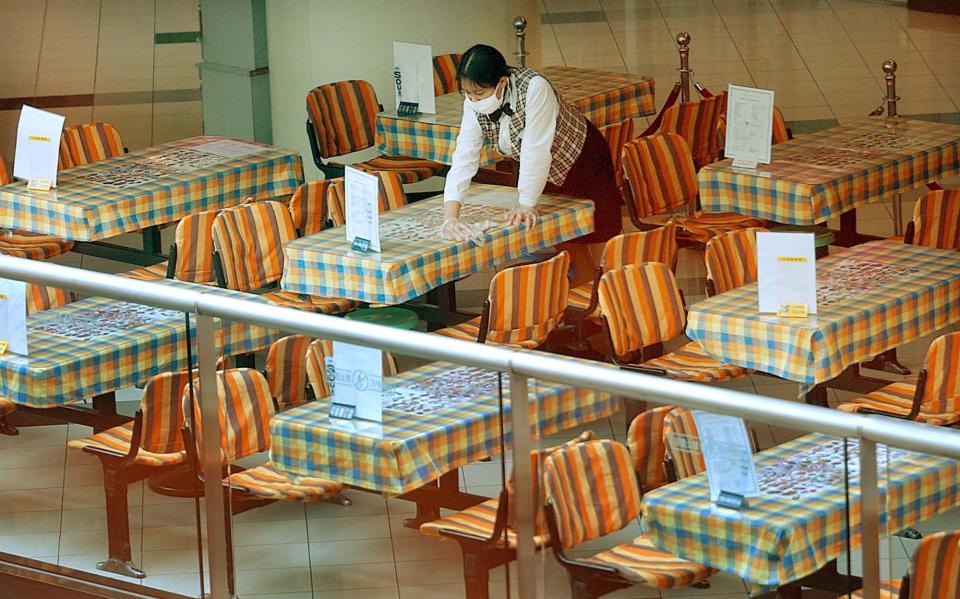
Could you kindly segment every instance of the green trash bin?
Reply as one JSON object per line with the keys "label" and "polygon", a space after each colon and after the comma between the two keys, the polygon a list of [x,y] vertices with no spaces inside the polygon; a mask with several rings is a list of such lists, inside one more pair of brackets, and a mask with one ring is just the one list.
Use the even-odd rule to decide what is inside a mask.
{"label": "green trash bin", "polygon": [[782,225],[769,229],[773,232],[782,232],[813,233],[815,236],[815,244],[816,256],[819,258],[828,255],[828,246],[832,244],[835,239],[835,235],[834,231],[825,226]]}
{"label": "green trash bin", "polygon": [[345,318],[379,325],[408,330],[412,330],[416,328],[420,320],[417,313],[409,309],[394,307],[379,307],[377,308],[363,308],[352,311],[346,314]]}

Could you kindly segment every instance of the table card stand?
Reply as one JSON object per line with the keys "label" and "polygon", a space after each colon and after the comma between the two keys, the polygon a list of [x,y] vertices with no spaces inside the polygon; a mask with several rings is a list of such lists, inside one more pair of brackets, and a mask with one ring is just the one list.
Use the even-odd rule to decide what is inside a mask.
{"label": "table card stand", "polygon": [[814,233],[789,233],[757,232],[758,286],[759,313],[775,313],[779,316],[790,317],[806,317],[817,312],[815,237]]}
{"label": "table card stand", "polygon": [[0,356],[8,351],[25,356],[28,355],[26,320],[26,283],[21,281],[0,279]]}
{"label": "table card stand", "polygon": [[696,424],[701,452],[707,469],[707,474],[712,502],[721,507],[739,510],[746,506],[746,497],[759,496],[759,488],[750,439],[745,422],[740,418],[693,409],[692,415]]}
{"label": "table card stand", "polygon": [[774,91],[747,87],[730,84],[728,88],[728,102],[725,145],[724,153],[726,157],[733,158],[733,166],[751,169],[755,169],[758,164],[767,164],[771,163],[772,126],[774,99]]}
{"label": "table card stand", "polygon": [[333,357],[325,360],[328,379],[332,393],[330,417],[348,420],[359,419],[382,423],[383,405],[383,355],[382,350],[333,341]]}
{"label": "table card stand", "polygon": [[431,46],[427,45],[395,41],[393,45],[394,55],[394,68],[393,72],[395,87],[395,94],[397,113],[401,115],[411,115],[420,112],[428,114],[436,114],[436,106],[433,83],[433,67]]}
{"label": "table card stand", "polygon": [[346,222],[345,228],[347,241],[351,243],[351,250],[365,252],[372,250],[380,253],[379,226],[379,195],[380,181],[378,176],[366,173],[350,167],[346,167],[344,179]]}
{"label": "table card stand", "polygon": [[27,180],[27,189],[39,191],[47,191],[56,186],[60,141],[65,116],[23,105],[18,123],[13,176]]}

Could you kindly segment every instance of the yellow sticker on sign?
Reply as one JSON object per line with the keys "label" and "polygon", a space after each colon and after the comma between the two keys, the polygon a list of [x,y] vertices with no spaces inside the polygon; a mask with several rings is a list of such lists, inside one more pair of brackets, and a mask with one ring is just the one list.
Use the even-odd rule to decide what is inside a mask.
{"label": "yellow sticker on sign", "polygon": [[0,340],[0,355],[1,355],[5,354],[8,347],[8,342],[4,340]]}
{"label": "yellow sticker on sign", "polygon": [[29,135],[28,138],[30,141],[47,142],[51,142],[52,138],[47,136]]}
{"label": "yellow sticker on sign", "polygon": [[806,318],[808,315],[808,306],[805,304],[779,304],[777,312],[777,316],[792,318]]}
{"label": "yellow sticker on sign", "polygon": [[777,259],[780,262],[797,262],[804,263],[808,261],[807,257],[793,256],[778,256]]}

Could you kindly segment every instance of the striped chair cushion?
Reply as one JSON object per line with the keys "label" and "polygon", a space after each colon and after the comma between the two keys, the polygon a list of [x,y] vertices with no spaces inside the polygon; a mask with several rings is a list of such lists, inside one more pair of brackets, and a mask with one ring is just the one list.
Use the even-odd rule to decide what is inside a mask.
{"label": "striped chair cushion", "polygon": [[680,558],[656,548],[645,535],[641,535],[628,544],[622,544],[588,557],[584,561],[613,567],[626,579],[632,582],[655,588],[671,588],[687,586],[704,579],[716,572],[716,570]]}
{"label": "striped chair cushion", "polygon": [[663,369],[668,377],[673,379],[694,382],[709,383],[733,379],[749,374],[751,370],[738,366],[721,363],[706,354],[698,343],[690,342],[678,349],[662,356],[643,362],[643,366],[654,368]]}
{"label": "striped chair cushion", "polygon": [[345,198],[344,179],[341,177],[332,179],[328,188],[327,199],[327,210],[328,216],[333,226],[342,226],[346,224],[345,211]]}
{"label": "striped chair cushion", "polygon": [[27,283],[26,292],[26,303],[27,315],[65,305],[71,303],[77,299],[73,292],[55,287],[32,284]]}
{"label": "striped chair cushion", "polygon": [[327,228],[328,214],[328,201],[327,197],[332,181],[341,179],[323,179],[325,180],[309,181],[299,186],[290,200],[289,209],[294,227],[299,231],[302,236],[311,235]]}
{"label": "striped chair cushion", "polygon": [[960,251],[960,189],[930,191],[915,204],[913,220],[915,229],[913,244],[943,249]]}
{"label": "striped chair cushion", "polygon": [[[331,393],[330,387],[326,374],[324,359],[333,356],[333,345],[331,341],[323,339],[315,339],[308,346],[305,366],[308,380],[316,398],[328,397]],[[390,352],[383,352],[383,376],[395,376],[398,372],[396,360]]]}
{"label": "striped chair cushion", "polygon": [[177,257],[174,276],[177,280],[209,285],[216,284],[212,258],[214,249],[212,229],[219,211],[215,210],[194,213],[186,216],[177,223],[174,241],[177,247]]}
{"label": "striped chair cushion", "polygon": [[70,166],[79,166],[123,155],[124,151],[122,142],[118,132],[110,123],[86,123],[80,125],[65,127],[62,133],[61,153],[65,148],[69,155],[69,161],[64,160],[64,164],[69,163]]}
{"label": "striped chair cushion", "polygon": [[281,410],[305,403],[306,399],[306,384],[307,380],[306,363],[307,350],[312,340],[308,337],[303,335],[288,335],[274,342],[270,347],[266,361],[266,374],[270,389],[270,393]]}
{"label": "striped chair cushion", "polygon": [[58,170],[61,171],[74,167],[74,165],[70,156],[70,150],[67,144],[66,138],[61,134],[58,157]]}
{"label": "striped chair cushion", "polygon": [[673,271],[676,267],[678,248],[676,238],[676,225],[673,221],[669,221],[660,227],[649,230],[625,233],[614,237],[607,241],[604,247],[601,259],[601,263],[605,271],[616,269],[629,264],[639,264],[645,262],[660,262],[667,265]]}
{"label": "striped chair cushion", "polygon": [[267,292],[262,296],[272,303],[284,307],[325,314],[339,314],[357,307],[357,303],[353,300],[342,298],[314,296],[279,290]]}
{"label": "striped chair cushion", "polygon": [[[274,413],[274,407],[270,395],[269,385],[263,374],[258,371],[247,368],[226,369],[218,373],[217,380],[221,434],[220,443],[224,462],[227,463],[269,450],[270,446],[269,421]],[[184,413],[188,413],[192,406],[194,423],[200,424],[201,416],[198,404],[192,404],[189,388],[184,390],[182,403]],[[202,447],[201,426],[195,426],[193,431],[198,448]],[[194,381],[193,386],[193,395],[199,399],[200,388],[199,381]]]}
{"label": "striped chair cushion", "polygon": [[624,146],[622,160],[625,178],[629,182],[631,193],[627,194],[627,199],[631,202],[634,213],[640,218],[691,210],[698,192],[696,172],[687,143],[676,133],[659,133],[627,142]]}
{"label": "striped chair cushion", "polygon": [[703,166],[719,159],[722,147],[718,133],[720,119],[726,108],[726,92],[722,92],[714,96],[691,102],[679,102],[664,110],[660,131],[675,133],[683,137],[688,144],[697,170]]}
{"label": "striped chair cushion", "polygon": [[140,408],[142,415],[142,436],[140,444],[141,450],[157,454],[181,453],[184,448],[181,432],[184,421],[181,399],[184,390],[190,381],[187,371],[162,373],[150,378],[145,386],[141,397]]}
{"label": "striped chair cushion", "polygon": [[544,482],[547,502],[553,506],[562,547],[570,549],[584,542],[620,530],[640,515],[640,494],[628,449],[622,444],[609,440],[595,440],[559,449],[550,454],[544,462]]}
{"label": "striped chair cushion", "polygon": [[672,271],[663,263],[649,262],[639,265],[631,264],[619,269],[610,271],[602,276],[598,292],[600,307],[608,323],[613,349],[618,356],[623,356],[649,345],[672,339],[683,332],[686,322],[686,318],[681,295]]}
{"label": "striped chair cushion", "polygon": [[[450,532],[466,534],[488,539],[494,532],[497,511],[499,506],[499,499],[495,498],[437,520],[425,523],[420,526],[420,532],[429,536],[440,536]],[[510,549],[516,549],[517,543],[517,534],[514,529],[506,528],[506,546]],[[549,536],[545,534],[537,534],[533,537],[536,548],[544,548],[549,542]],[[497,544],[502,548],[504,544],[502,538]]]}
{"label": "striped chair cushion", "polygon": [[[903,381],[895,382],[865,396],[839,404],[837,408],[842,411],[849,412],[859,412],[862,408],[867,408],[884,411],[903,416],[907,415],[911,409],[915,392],[916,382],[916,377],[910,377]],[[950,426],[960,421],[960,411],[946,412],[927,412],[922,407],[917,416],[918,421],[937,426]]]}
{"label": "striped chair cushion", "polygon": [[[901,580],[880,580],[880,599],[899,599],[900,590],[901,584]],[[852,593],[851,597],[854,599],[863,599],[864,595],[862,589]]]}
{"label": "striped chair cushion", "polygon": [[772,144],[777,144],[785,142],[791,139],[790,131],[787,127],[783,114],[780,108],[776,106],[773,107],[772,131]]}
{"label": "striped chair cushion", "polygon": [[960,596],[960,531],[946,531],[928,535],[924,537],[911,561],[910,572],[910,599],[955,599]]}
{"label": "striped chair cushion", "polygon": [[928,373],[922,399],[921,409],[930,413],[945,412],[951,413],[960,412],[960,332],[953,332],[937,338],[931,344],[926,355],[924,367]]}
{"label": "striped chair cushion", "polygon": [[0,397],[0,417],[3,417],[11,413],[17,409],[18,405],[14,402],[8,398]]}
{"label": "striped chair cushion", "polygon": [[429,160],[400,155],[381,155],[361,163],[354,163],[350,166],[369,172],[388,171],[398,175],[402,183],[407,184],[413,183],[433,177],[442,171],[443,165]]}
{"label": "striped chair cushion", "polygon": [[674,408],[665,417],[663,423],[663,436],[666,452],[674,466],[677,478],[682,479],[704,472],[706,468],[703,456],[699,446],[699,437],[695,421],[691,411],[685,408]]}
{"label": "striped chair cushion", "polygon": [[323,479],[311,477],[305,477],[293,478],[278,469],[272,462],[271,462],[230,475],[226,480],[231,488],[257,497],[279,501],[303,501],[308,502],[319,501],[338,494],[343,490],[343,486],[338,483]]}
{"label": "striped chair cushion", "polygon": [[564,251],[556,256],[540,263],[516,266],[498,272],[491,281],[489,293],[490,306],[487,339],[494,342],[510,345],[520,345],[531,342],[541,345],[562,319],[569,289],[569,255]]}
{"label": "striped chair cushion", "polygon": [[592,301],[595,290],[595,285],[593,281],[584,284],[571,289],[570,290],[567,297],[567,309],[572,308],[580,310],[586,310]]}
{"label": "striped chair cushion", "polygon": [[674,218],[682,228],[684,237],[704,244],[714,236],[733,230],[748,228],[764,228],[767,223],[763,220],[731,212],[710,212],[698,211],[692,216]]}
{"label": "striped chair cushion", "polygon": [[311,90],[306,97],[307,112],[314,131],[321,156],[325,158],[339,156],[371,147],[375,142],[375,118],[380,109],[374,88],[370,83],[362,80],[348,80],[322,85]]}
{"label": "striped chair cushion", "polygon": [[713,283],[716,293],[726,292],[756,281],[757,277],[756,232],[766,230],[758,227],[725,232],[712,238],[707,242],[704,256],[707,276]]}
{"label": "striped chair cushion", "polygon": [[433,56],[434,84],[434,90],[435,96],[439,96],[458,91],[456,76],[462,58],[462,54],[456,53]]}
{"label": "striped chair cushion", "polygon": [[[466,341],[477,342],[480,332],[481,317],[477,317],[463,323],[435,331],[436,334],[447,336]],[[533,349],[539,346],[541,342],[534,339],[521,340],[510,343],[500,343],[490,340],[489,336],[485,343],[497,345],[504,345],[528,349]]]}
{"label": "striped chair cushion", "polygon": [[151,266],[139,268],[119,273],[116,274],[122,277],[144,281],[153,281],[166,278],[168,269],[168,262],[166,261]]}
{"label": "striped chair cushion", "polygon": [[[89,448],[94,448],[115,453],[119,457],[125,456],[129,452],[134,424],[130,422],[84,438],[71,440],[67,444],[67,448],[82,450]],[[152,467],[160,467],[182,463],[185,459],[185,454],[181,451],[176,453],[156,454],[141,449],[135,456],[134,464]]]}
{"label": "striped chair cushion", "polygon": [[290,215],[283,203],[272,201],[264,201],[245,204],[221,211],[214,219],[212,227],[213,246],[220,255],[227,287],[239,291],[249,291],[257,289],[281,279],[284,260],[282,247],[297,236]]}
{"label": "striped chair cushion", "polygon": [[609,147],[616,177],[617,187],[622,189],[623,185],[623,165],[622,156],[624,144],[632,139],[634,135],[634,124],[632,119],[626,119],[624,121],[603,127],[600,130],[607,142]]}
{"label": "striped chair cushion", "polygon": [[0,154],[0,185],[7,185],[13,181],[12,172],[5,158]]}
{"label": "striped chair cushion", "polygon": [[665,453],[666,449],[663,439],[663,424],[666,417],[673,408],[669,406],[659,406],[640,413],[630,424],[627,435],[627,445],[631,455],[641,491],[646,492],[668,483],[664,467]]}
{"label": "striped chair cushion", "polygon": [[0,230],[0,254],[29,259],[40,260],[47,260],[72,250],[75,242],[52,236],[33,233],[25,231],[8,231]]}

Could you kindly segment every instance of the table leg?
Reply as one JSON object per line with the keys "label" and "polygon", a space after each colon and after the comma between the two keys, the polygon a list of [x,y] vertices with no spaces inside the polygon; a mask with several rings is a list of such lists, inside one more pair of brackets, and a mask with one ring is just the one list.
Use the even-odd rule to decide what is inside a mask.
{"label": "table leg", "polygon": [[159,255],[162,253],[161,248],[161,237],[160,228],[155,225],[144,228],[141,232],[143,252],[146,254],[155,255]]}
{"label": "table leg", "polygon": [[822,407],[829,408],[826,385],[818,384],[805,394],[805,400],[808,404]]}
{"label": "table leg", "polygon": [[876,236],[862,234],[857,231],[857,218],[856,209],[852,209],[840,215],[840,229],[837,233],[835,238],[834,245],[845,247],[851,247],[869,241],[880,239]]}

